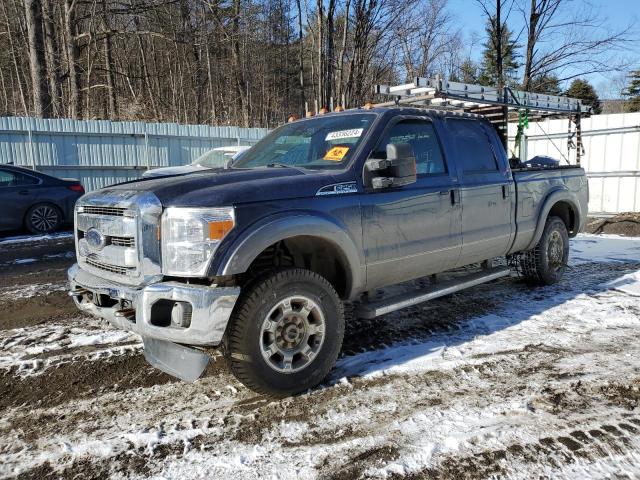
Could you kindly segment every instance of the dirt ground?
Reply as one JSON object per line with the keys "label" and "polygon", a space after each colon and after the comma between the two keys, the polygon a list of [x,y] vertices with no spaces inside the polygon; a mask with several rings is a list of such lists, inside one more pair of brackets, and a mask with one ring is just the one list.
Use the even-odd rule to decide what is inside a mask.
{"label": "dirt ground", "polygon": [[[216,354],[204,377],[192,384],[182,383],[150,367],[144,362],[140,338],[77,312],[65,291],[65,270],[74,261],[70,237],[0,243],[0,478],[264,478],[303,479],[408,478],[412,479],[547,478],[640,478],[640,240],[586,234],[573,241],[571,265],[562,283],[546,288],[530,288],[515,276],[369,321],[358,319],[350,312],[342,356],[325,384],[303,395],[276,401],[247,390],[232,377],[220,356]],[[404,288],[420,287],[419,281]]]}
{"label": "dirt ground", "polygon": [[623,213],[609,218],[589,218],[586,230],[587,233],[596,234],[611,234],[634,237],[640,237],[640,213]]}

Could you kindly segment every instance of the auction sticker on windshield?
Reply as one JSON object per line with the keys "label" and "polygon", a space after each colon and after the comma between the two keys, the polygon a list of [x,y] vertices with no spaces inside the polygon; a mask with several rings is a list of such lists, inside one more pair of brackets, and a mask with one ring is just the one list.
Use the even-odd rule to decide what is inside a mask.
{"label": "auction sticker on windshield", "polygon": [[340,146],[334,147],[327,151],[323,158],[324,160],[335,161],[341,161],[345,156],[349,150],[349,147]]}
{"label": "auction sticker on windshield", "polygon": [[337,131],[328,133],[324,141],[336,140],[340,139],[353,138],[357,138],[361,136],[363,132],[362,128],[357,129],[353,129]]}

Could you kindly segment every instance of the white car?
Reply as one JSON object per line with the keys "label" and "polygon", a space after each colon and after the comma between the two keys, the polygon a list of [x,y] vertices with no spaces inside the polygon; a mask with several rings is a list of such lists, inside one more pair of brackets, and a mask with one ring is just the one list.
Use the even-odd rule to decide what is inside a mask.
{"label": "white car", "polygon": [[165,167],[148,170],[143,173],[143,178],[166,176],[173,175],[185,174],[213,168],[223,168],[229,160],[236,160],[242,153],[250,148],[250,146],[226,146],[224,147],[218,147],[206,152],[190,164],[181,166]]}

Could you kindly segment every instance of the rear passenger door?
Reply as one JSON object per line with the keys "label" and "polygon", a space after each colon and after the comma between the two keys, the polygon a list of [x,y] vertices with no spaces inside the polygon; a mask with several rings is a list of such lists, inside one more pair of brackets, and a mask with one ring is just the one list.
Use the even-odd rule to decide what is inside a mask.
{"label": "rear passenger door", "polygon": [[460,180],[460,193],[462,208],[462,247],[457,266],[461,266],[506,254],[511,243],[513,224],[512,200],[513,182],[504,155],[499,155],[488,127],[476,119],[458,118],[448,118],[446,122],[453,149],[456,153],[455,159]]}
{"label": "rear passenger door", "polygon": [[460,252],[460,210],[457,189],[451,171],[447,166],[439,140],[431,120],[426,117],[400,116],[391,121],[371,156],[375,158],[385,158],[387,143],[409,143],[416,158],[417,183],[400,187],[367,191],[362,197],[363,240],[367,265],[367,284],[369,288],[375,288],[439,272],[454,266]]}
{"label": "rear passenger door", "polygon": [[0,215],[0,229],[5,230],[17,229],[22,227],[25,214],[27,210],[37,198],[38,194],[37,186],[41,181],[34,177],[7,169],[0,168],[0,204],[2,207],[2,215]]}

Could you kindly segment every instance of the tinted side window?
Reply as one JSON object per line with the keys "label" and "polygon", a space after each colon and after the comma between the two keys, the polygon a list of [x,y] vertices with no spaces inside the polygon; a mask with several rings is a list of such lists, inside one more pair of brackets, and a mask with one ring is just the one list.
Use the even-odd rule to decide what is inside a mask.
{"label": "tinted side window", "polygon": [[441,149],[431,122],[423,120],[412,119],[410,120],[403,120],[391,127],[385,135],[377,150],[376,156],[378,157],[386,155],[386,145],[392,143],[409,143],[413,149],[417,164],[417,174],[443,174],[447,172]]}
{"label": "tinted side window", "polygon": [[38,179],[29,175],[25,175],[20,173],[14,173],[15,178],[15,182],[14,184],[15,186],[19,186],[34,185],[39,183]]}
{"label": "tinted side window", "polygon": [[4,187],[21,186],[38,184],[39,180],[33,177],[16,172],[12,172],[4,170],[0,170],[0,187]]}
{"label": "tinted side window", "polygon": [[490,144],[490,140],[483,128],[478,122],[471,120],[447,119],[447,125],[458,154],[456,160],[457,164],[461,168],[463,172],[472,173],[491,172],[500,171],[497,162]]}
{"label": "tinted side window", "polygon": [[12,186],[13,183],[15,178],[13,174],[7,171],[1,170],[0,171],[0,187],[5,187]]}

